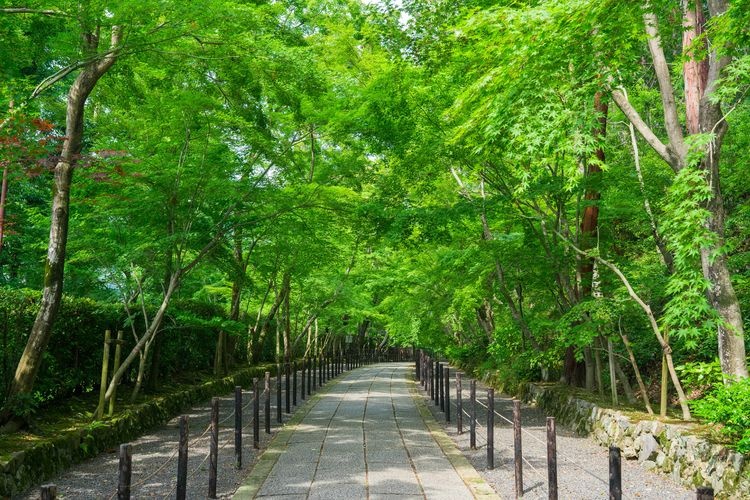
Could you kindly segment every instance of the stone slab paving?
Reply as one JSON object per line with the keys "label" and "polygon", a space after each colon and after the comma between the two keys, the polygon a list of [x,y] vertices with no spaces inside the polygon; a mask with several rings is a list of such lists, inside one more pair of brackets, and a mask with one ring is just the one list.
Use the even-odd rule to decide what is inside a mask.
{"label": "stone slab paving", "polygon": [[416,392],[415,384],[409,377],[411,363],[384,363],[359,368],[345,374],[308,402],[282,432],[275,438],[247,481],[237,492],[235,499],[373,499],[446,499],[497,498],[440,428]]}

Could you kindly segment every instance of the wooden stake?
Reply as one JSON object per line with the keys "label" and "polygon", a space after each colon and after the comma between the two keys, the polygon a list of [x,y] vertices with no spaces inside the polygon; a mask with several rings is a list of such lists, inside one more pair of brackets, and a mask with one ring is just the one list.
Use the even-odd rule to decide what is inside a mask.
{"label": "wooden stake", "polygon": [[[115,352],[114,359],[113,374],[117,373],[119,369],[121,361],[121,354],[122,346],[124,342],[124,333],[122,330],[118,330],[117,334],[117,338],[115,344]],[[111,397],[109,403],[109,407],[108,416],[113,416],[115,408],[116,398],[117,385],[115,385],[113,389]]]}
{"label": "wooden stake", "polygon": [[111,330],[105,330],[105,337],[103,349],[103,354],[101,376],[100,389],[99,404],[97,408],[97,418],[99,419],[103,418],[104,411],[105,397],[107,387],[108,377],[109,354],[111,339]]}

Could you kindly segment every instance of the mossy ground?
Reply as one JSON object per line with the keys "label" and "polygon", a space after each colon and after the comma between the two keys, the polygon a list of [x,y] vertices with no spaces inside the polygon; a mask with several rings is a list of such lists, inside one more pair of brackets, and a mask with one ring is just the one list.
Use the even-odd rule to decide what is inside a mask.
{"label": "mossy ground", "polygon": [[0,434],[0,462],[9,460],[12,454],[72,431],[83,430],[114,419],[125,412],[139,407],[148,402],[182,392],[193,386],[213,381],[217,378],[207,371],[203,372],[181,374],[172,378],[169,384],[165,384],[157,390],[140,395],[135,402],[130,402],[130,387],[124,386],[119,389],[115,410],[113,417],[104,417],[101,422],[94,422],[93,413],[98,403],[98,392],[70,397],[64,400],[53,401],[39,408],[35,415],[30,419],[28,427],[14,434]]}

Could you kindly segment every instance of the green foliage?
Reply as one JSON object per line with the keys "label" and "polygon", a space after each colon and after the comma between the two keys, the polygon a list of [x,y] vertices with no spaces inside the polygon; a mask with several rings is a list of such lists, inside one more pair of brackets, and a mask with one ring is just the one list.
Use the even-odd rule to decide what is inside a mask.
{"label": "green foliage", "polygon": [[712,391],[702,399],[691,402],[696,415],[712,423],[721,424],[721,432],[726,436],[736,442],[736,449],[744,454],[750,452],[750,379],[746,379],[727,385],[717,384]]}
{"label": "green foliage", "polygon": [[679,373],[680,379],[688,391],[693,390],[704,391],[706,388],[718,386],[723,382],[721,367],[718,359],[711,362],[688,362],[675,366],[676,371]]}
{"label": "green foliage", "polygon": [[663,323],[690,348],[694,349],[702,336],[707,335],[716,330],[717,315],[708,302],[706,295],[709,284],[701,272],[701,249],[712,248],[717,240],[717,235],[706,228],[710,214],[705,207],[712,195],[705,171],[697,168],[686,167],[678,173],[668,193],[669,200],[665,206],[666,214],[664,225],[668,240],[668,246],[674,257],[675,272],[670,277],[666,289],[670,299],[665,308]]}

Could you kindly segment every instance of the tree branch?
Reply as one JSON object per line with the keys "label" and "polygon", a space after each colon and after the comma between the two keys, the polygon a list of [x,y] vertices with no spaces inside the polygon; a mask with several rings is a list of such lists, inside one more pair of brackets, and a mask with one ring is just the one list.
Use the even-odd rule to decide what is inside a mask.
{"label": "tree branch", "polygon": [[629,101],[627,97],[620,89],[611,91],[612,99],[630,122],[656,153],[677,172],[682,168],[682,160],[669,145],[665,145],[645,122]]}
{"label": "tree branch", "polygon": [[686,150],[682,129],[678,116],[669,68],[662,48],[656,15],[651,12],[646,12],[643,17],[646,32],[648,36],[648,44],[661,95],[665,125],[671,148],[678,154],[680,161],[679,169],[683,167]]}
{"label": "tree branch", "polygon": [[19,7],[11,8],[4,8],[0,9],[0,13],[5,14],[36,14],[50,16],[68,17],[72,17],[71,15],[61,11],[48,9],[36,9]]}

